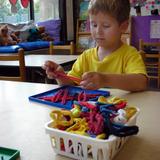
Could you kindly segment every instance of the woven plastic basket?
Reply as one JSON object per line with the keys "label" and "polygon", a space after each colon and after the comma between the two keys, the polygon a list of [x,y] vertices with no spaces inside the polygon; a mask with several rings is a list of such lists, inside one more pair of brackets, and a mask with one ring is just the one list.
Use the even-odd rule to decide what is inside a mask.
{"label": "woven plastic basket", "polygon": [[[83,160],[86,160],[90,158],[96,160],[111,160],[122,147],[126,141],[129,137],[122,137],[122,138],[111,135],[110,135],[108,139],[104,140],[80,135],[67,132],[53,128],[51,126],[52,121],[51,121],[45,124],[46,133],[50,135],[51,143],[54,150],[57,154],[63,155],[71,158]],[[130,119],[126,125],[135,125],[139,111],[138,107],[137,109],[137,113],[132,117]]]}

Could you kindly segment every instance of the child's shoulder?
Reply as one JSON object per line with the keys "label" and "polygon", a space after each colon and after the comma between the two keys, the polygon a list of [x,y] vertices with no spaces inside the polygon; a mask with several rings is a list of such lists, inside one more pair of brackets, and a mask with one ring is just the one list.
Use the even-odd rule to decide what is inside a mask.
{"label": "child's shoulder", "polygon": [[126,44],[123,44],[121,48],[127,50],[137,51],[137,50],[134,46]]}
{"label": "child's shoulder", "polygon": [[93,47],[95,48],[90,48],[85,50],[82,54],[82,55],[89,56],[96,54],[97,54],[97,47]]}
{"label": "child's shoulder", "polygon": [[123,45],[120,49],[119,51],[123,54],[128,54],[126,55],[131,54],[129,55],[134,54],[139,54],[139,52],[136,48],[132,46],[127,44],[123,44]]}
{"label": "child's shoulder", "polygon": [[86,53],[90,53],[97,52],[97,47],[93,47],[93,48],[86,49],[84,52]]}

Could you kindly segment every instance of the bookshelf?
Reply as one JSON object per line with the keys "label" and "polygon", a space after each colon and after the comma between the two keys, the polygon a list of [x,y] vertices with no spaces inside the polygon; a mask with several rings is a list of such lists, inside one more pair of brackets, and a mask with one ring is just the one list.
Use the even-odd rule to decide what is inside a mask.
{"label": "bookshelf", "polygon": [[126,32],[121,35],[121,39],[123,43],[130,44],[130,32]]}
{"label": "bookshelf", "polygon": [[87,9],[88,11],[89,0],[81,0],[79,4],[79,18],[77,19],[76,36],[76,50],[77,54],[79,54],[83,52],[85,50],[92,47],[94,44],[94,43],[91,36],[90,30],[90,26],[88,18],[88,14]]}
{"label": "bookshelf", "polygon": [[88,20],[84,20],[78,19],[77,22],[77,31],[76,35],[77,33],[76,38],[76,52],[79,54],[83,52],[85,50],[89,48],[93,47],[94,43],[92,39],[90,31],[89,22]]}
{"label": "bookshelf", "polygon": [[122,32],[121,38],[122,42],[126,43],[130,45],[131,41],[131,22],[132,18],[130,16],[129,20],[129,24],[127,29],[123,34]]}

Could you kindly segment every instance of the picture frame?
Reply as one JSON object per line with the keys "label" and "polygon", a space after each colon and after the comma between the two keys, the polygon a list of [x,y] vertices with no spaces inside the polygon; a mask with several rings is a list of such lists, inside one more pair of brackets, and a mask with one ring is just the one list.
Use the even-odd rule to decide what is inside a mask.
{"label": "picture frame", "polygon": [[80,3],[80,7],[79,18],[82,20],[86,20],[88,17],[88,11],[89,1],[83,1],[81,2]]}
{"label": "picture frame", "polygon": [[83,50],[95,47],[96,46],[95,42],[92,38],[91,35],[82,35],[84,36],[79,36],[77,45],[77,49],[82,50]]}
{"label": "picture frame", "polygon": [[90,32],[90,24],[88,19],[86,20],[80,20],[79,23],[79,32]]}

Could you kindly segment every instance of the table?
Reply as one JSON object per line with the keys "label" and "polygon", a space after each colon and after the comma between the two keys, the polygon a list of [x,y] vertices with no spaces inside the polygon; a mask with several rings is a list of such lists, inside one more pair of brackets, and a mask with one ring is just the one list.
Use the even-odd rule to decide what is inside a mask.
{"label": "table", "polygon": [[[57,63],[63,65],[67,63],[69,63],[74,62],[77,58],[79,56],[75,55],[25,55],[25,63],[26,67],[41,67],[47,59],[48,60],[55,61]],[[18,62],[9,62],[8,64],[8,61],[1,61],[0,64],[0,66],[18,66]]]}
{"label": "table", "polygon": [[[46,60],[50,60],[55,62],[63,66],[65,70],[70,70],[72,65],[75,61],[77,59],[78,55],[25,55],[25,64],[27,72],[27,81],[32,82],[38,82],[39,77],[37,73],[42,73],[43,71],[41,67],[43,67],[42,66]],[[19,72],[16,70],[19,63],[14,61],[12,62],[4,61],[0,61],[0,67],[3,71],[4,69],[6,70],[2,73],[8,72]],[[43,78],[42,81],[39,82],[41,82],[45,81]],[[11,70],[12,68],[12,71]]]}
{"label": "table", "polygon": [[[28,99],[29,96],[36,94],[58,87],[57,85],[34,83],[14,82],[0,81],[0,142],[0,146],[6,147],[13,148],[20,150],[21,160],[69,160],[69,158],[63,157],[59,155],[55,155],[50,143],[49,136],[45,132],[44,124],[50,120],[49,114],[52,109],[52,107],[34,102],[30,102]],[[128,100],[129,104],[136,106],[140,108],[140,113],[137,124],[140,128],[140,131],[138,135],[131,138],[129,140],[122,149],[113,160],[160,160],[160,134],[159,119],[160,109],[159,104],[160,92],[150,91],[131,93],[126,91],[111,89],[111,94],[117,96],[124,98]]]}

